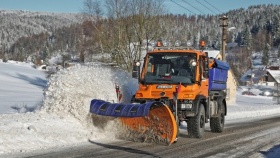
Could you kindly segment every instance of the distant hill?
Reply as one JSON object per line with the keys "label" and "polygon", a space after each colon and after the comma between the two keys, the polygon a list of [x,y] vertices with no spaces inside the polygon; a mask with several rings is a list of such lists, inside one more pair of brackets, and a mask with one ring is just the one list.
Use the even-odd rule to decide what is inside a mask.
{"label": "distant hill", "polygon": [[[109,53],[111,62],[116,62],[116,49],[112,47],[118,43],[118,38],[112,38],[119,33],[123,34],[127,31],[132,31],[127,34],[129,36],[135,36],[135,30],[134,22],[125,23],[127,27],[122,27],[118,28],[118,19],[108,19],[104,18],[97,22],[89,21],[83,21],[81,14],[44,13],[40,12],[18,11],[0,11],[0,57],[18,61],[24,61],[31,58],[31,61],[47,61],[53,56],[58,54],[62,55],[67,60],[79,56],[81,61],[91,61],[98,53]],[[179,15],[167,14],[156,17],[159,20],[157,25],[150,26],[147,30],[160,29],[159,34],[155,34],[154,40],[160,38],[166,41],[170,41],[174,43],[176,40],[185,41],[192,41],[193,45],[197,47],[200,39],[206,40],[207,49],[214,49],[221,50],[221,46],[222,29],[220,26],[220,18],[225,15],[228,17],[227,24],[228,24],[226,40],[227,46],[226,57],[237,79],[252,66],[251,57],[253,52],[260,52],[264,58],[259,61],[259,65],[269,65],[273,63],[269,59],[268,55],[274,53],[276,58],[280,58],[280,5],[258,5],[232,10],[223,14],[215,15],[186,15],[188,14]],[[148,19],[143,22],[143,26],[149,23]],[[130,20],[128,16],[120,20]],[[137,40],[136,38],[130,37],[130,40]],[[112,45],[105,47],[107,43]],[[6,50],[9,46],[9,51]]]}
{"label": "distant hill", "polygon": [[11,46],[15,41],[21,37],[25,37],[35,35],[33,34],[38,34],[42,32],[51,32],[55,30],[64,26],[69,26],[75,23],[80,23],[82,18],[81,14],[73,13],[60,13],[40,12],[36,12],[17,10],[0,10],[0,48],[7,48]]}

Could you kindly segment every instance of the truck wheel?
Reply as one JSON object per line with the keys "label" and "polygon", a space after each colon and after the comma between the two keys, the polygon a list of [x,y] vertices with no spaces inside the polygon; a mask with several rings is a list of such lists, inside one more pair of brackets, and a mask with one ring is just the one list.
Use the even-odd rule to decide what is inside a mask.
{"label": "truck wheel", "polygon": [[201,103],[199,109],[199,110],[197,115],[194,117],[189,118],[187,121],[187,128],[189,137],[194,138],[200,138],[204,136],[205,120],[205,109],[203,105]]}
{"label": "truck wheel", "polygon": [[210,128],[213,133],[220,133],[222,132],[224,128],[225,116],[225,107],[223,102],[221,102],[220,106],[222,107],[220,108],[218,113],[218,117],[214,117],[210,118]]}

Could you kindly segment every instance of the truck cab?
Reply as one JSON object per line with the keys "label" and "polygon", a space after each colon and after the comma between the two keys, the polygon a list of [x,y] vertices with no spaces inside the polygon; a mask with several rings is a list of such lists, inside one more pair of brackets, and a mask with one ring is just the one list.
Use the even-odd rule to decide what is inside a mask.
{"label": "truck cab", "polygon": [[[198,97],[202,97],[206,99],[208,96],[208,63],[207,54],[199,50],[194,50],[189,48],[171,49],[159,48],[155,50],[146,54],[146,55],[141,73],[139,73],[139,88],[135,95],[135,100],[141,102],[150,101],[148,100],[172,101],[176,98],[178,101],[178,109],[185,108],[191,108],[192,106],[184,103],[191,103]],[[180,85],[180,93],[174,94],[174,93]]]}

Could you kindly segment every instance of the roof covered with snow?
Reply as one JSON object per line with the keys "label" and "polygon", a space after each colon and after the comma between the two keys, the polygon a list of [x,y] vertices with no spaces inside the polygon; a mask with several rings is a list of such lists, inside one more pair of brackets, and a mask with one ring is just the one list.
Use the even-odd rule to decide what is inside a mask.
{"label": "roof covered with snow", "polygon": [[218,50],[204,50],[204,52],[208,52],[208,56],[211,58],[212,57],[213,58],[217,58],[217,57],[220,53],[220,51]]}
{"label": "roof covered with snow", "polygon": [[280,70],[267,70],[267,72],[271,74],[271,75],[275,80],[277,83],[280,83]]}
{"label": "roof covered with snow", "polygon": [[253,76],[253,78],[252,78],[254,82],[256,82],[260,80],[267,72],[265,69],[263,69],[259,68],[261,69],[256,69],[250,70],[252,69],[247,70],[245,74],[241,76],[240,81],[243,82],[251,81],[251,76]]}

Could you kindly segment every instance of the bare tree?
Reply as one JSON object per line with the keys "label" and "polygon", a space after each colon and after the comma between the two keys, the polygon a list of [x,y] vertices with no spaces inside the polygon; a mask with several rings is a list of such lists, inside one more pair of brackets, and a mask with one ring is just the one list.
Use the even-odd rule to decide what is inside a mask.
{"label": "bare tree", "polygon": [[[107,12],[107,17],[101,20],[100,21],[96,34],[99,39],[103,48],[103,50],[111,54],[113,60],[122,68],[130,72],[134,60],[139,60],[143,58],[143,52],[146,52],[147,44],[150,40],[154,40],[160,37],[164,31],[163,27],[161,25],[160,20],[161,16],[164,12],[164,9],[162,1],[156,0],[105,0],[105,8]],[[84,15],[95,15],[102,11],[92,11],[97,9],[91,6],[95,4],[90,0],[86,0],[86,9],[84,10],[89,13]]]}
{"label": "bare tree", "polygon": [[[91,27],[87,27],[87,29],[92,29],[94,33],[90,35],[87,34],[88,30],[86,33],[85,31],[85,27],[83,28],[84,30],[82,37],[82,47],[80,50],[80,56],[84,56],[85,51],[86,52],[90,55],[92,55],[88,58],[92,58],[92,57],[95,53],[93,52],[102,53],[103,53],[103,44],[102,39],[103,30],[101,24],[101,22],[103,18],[102,1],[100,0],[85,0],[84,2],[84,6],[83,13],[84,23],[86,23],[90,24]],[[90,38],[87,38],[87,36],[90,36]]]}
{"label": "bare tree", "polygon": [[97,20],[101,18],[103,14],[101,1],[99,0],[85,0],[84,3],[84,7],[83,11],[84,19],[88,20],[93,21]]}
{"label": "bare tree", "polygon": [[146,52],[147,44],[150,40],[154,40],[159,37],[163,30],[160,21],[160,17],[163,13],[163,7],[161,2],[157,0],[107,0],[106,6],[113,23],[113,28],[115,35],[113,35],[114,39],[113,47],[113,54],[115,58],[117,63],[123,68],[130,71],[134,60],[142,60],[144,52]]}

